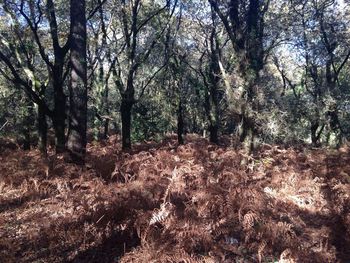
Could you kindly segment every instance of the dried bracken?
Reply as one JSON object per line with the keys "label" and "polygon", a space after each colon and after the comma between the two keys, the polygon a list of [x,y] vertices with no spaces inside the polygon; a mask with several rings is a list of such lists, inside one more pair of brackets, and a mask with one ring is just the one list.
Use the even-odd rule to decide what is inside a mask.
{"label": "dried bracken", "polygon": [[87,166],[83,168],[65,163],[64,156],[51,156],[52,166],[47,174],[47,163],[43,162],[38,151],[25,152],[14,150],[0,156],[0,257],[2,262],[188,262],[343,262],[350,259],[350,151],[346,149],[336,151],[302,148],[284,148],[266,145],[252,156],[248,157],[238,150],[211,145],[204,139],[192,135],[187,138],[189,144],[177,147],[175,138],[170,138],[158,144],[150,142],[138,145],[129,153],[121,153],[117,138],[113,137],[106,143],[89,145]]}

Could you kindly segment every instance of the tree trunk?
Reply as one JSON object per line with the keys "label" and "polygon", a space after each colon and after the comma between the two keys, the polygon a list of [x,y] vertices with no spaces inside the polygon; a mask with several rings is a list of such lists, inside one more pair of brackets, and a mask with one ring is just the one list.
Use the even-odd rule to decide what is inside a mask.
{"label": "tree trunk", "polygon": [[103,138],[106,139],[108,138],[109,128],[109,118],[106,118],[104,124],[104,129]]}
{"label": "tree trunk", "polygon": [[23,143],[22,147],[24,151],[29,151],[31,148],[31,142],[30,144],[31,138],[30,133],[30,129],[26,124],[23,130]]}
{"label": "tree trunk", "polygon": [[132,101],[126,99],[122,99],[122,101],[120,109],[122,121],[122,150],[126,150],[131,149],[131,115],[132,111],[133,103]]}
{"label": "tree trunk", "polygon": [[183,135],[184,131],[184,127],[183,112],[182,102],[180,102],[179,105],[178,112],[177,127],[177,131],[178,143],[179,145],[183,145],[184,143]]}
{"label": "tree trunk", "polygon": [[[265,56],[263,47],[264,25],[265,24],[264,17],[267,10],[263,11],[260,0],[249,0],[247,8],[248,9],[240,10],[240,5],[235,1],[229,1],[229,20],[224,18],[224,16],[220,16],[223,22],[236,53],[239,65],[239,72],[246,84],[244,96],[241,98],[245,108],[251,107],[252,111],[259,112],[259,108],[254,99],[256,96],[255,84],[259,82],[259,71],[263,69]],[[248,151],[250,153],[254,144],[254,138],[257,131],[255,122],[247,112],[243,110],[242,113],[242,122],[240,138],[241,142],[244,142],[244,146]],[[210,4],[217,13],[220,13],[219,6],[215,0],[210,0]],[[245,18],[245,23],[239,20],[241,16]]]}
{"label": "tree trunk", "polygon": [[71,58],[70,56],[71,66],[70,101],[70,130],[68,140],[68,148],[73,162],[80,164],[84,163],[86,150],[87,138],[86,134],[87,132],[87,73],[86,50],[86,42],[87,36],[86,25],[85,4],[85,0],[71,0],[71,47]]}
{"label": "tree trunk", "polygon": [[210,138],[210,142],[216,144],[218,144],[218,126],[215,122],[215,124],[213,124],[209,126]]}
{"label": "tree trunk", "polygon": [[312,145],[315,147],[319,146],[318,145],[318,141],[317,130],[319,126],[318,122],[312,122],[311,125],[311,137]]}
{"label": "tree trunk", "polygon": [[316,147],[320,146],[320,138],[325,127],[324,123],[320,128],[320,126],[319,121],[314,121],[312,122],[311,123],[311,138],[312,144],[315,148]]}
{"label": "tree trunk", "polygon": [[253,124],[249,119],[246,115],[246,113],[243,114],[242,120],[240,136],[240,141],[243,145],[244,150],[246,151],[248,155],[251,154],[254,148],[254,138],[255,136]]}
{"label": "tree trunk", "polygon": [[65,133],[66,125],[66,96],[63,89],[64,79],[65,58],[68,51],[68,41],[62,48],[60,45],[60,41],[56,16],[55,9],[55,5],[53,0],[46,0],[46,8],[50,30],[50,35],[52,42],[54,60],[54,64],[51,72],[50,73],[53,82],[54,94],[54,111],[53,122],[55,133],[56,153],[60,153],[66,151],[66,137]]}
{"label": "tree trunk", "polygon": [[26,103],[27,111],[24,117],[25,118],[23,122],[23,150],[30,150],[31,148],[31,139],[32,126],[35,121],[35,112],[33,111],[34,105],[34,103],[28,98],[26,98]]}
{"label": "tree trunk", "polygon": [[211,143],[218,144],[219,140],[218,134],[219,132],[219,112],[217,100],[217,91],[212,90],[211,94],[212,98],[212,104],[210,107],[209,117],[209,121],[210,125],[209,124],[209,129],[210,137],[209,135],[210,141]]}
{"label": "tree trunk", "polygon": [[252,127],[248,127],[247,136],[244,142],[245,151],[246,151],[248,155],[252,154],[252,153],[254,149],[254,144],[255,136],[254,129]]}
{"label": "tree trunk", "polygon": [[47,127],[46,115],[44,110],[40,104],[38,107],[38,125],[39,143],[39,149],[42,155],[45,157],[47,156],[47,131],[48,125]]}
{"label": "tree trunk", "polygon": [[[206,96],[207,111],[209,122],[210,142],[213,143],[218,144],[219,138],[218,140],[219,122],[219,91],[221,78],[220,75],[221,73],[219,64],[220,58],[220,48],[219,41],[217,37],[217,33],[216,26],[214,26],[211,33],[210,38],[210,50],[209,75],[209,85],[208,90]],[[212,9],[212,20],[215,25],[216,23],[216,13]]]}
{"label": "tree trunk", "polygon": [[66,122],[65,124],[66,118],[66,112],[65,114],[66,106],[66,97],[64,93],[63,92],[62,87],[56,87],[61,84],[57,83],[54,83],[55,97],[54,99],[55,103],[54,111],[53,124],[55,132],[55,141],[56,153],[61,153],[65,151],[66,147],[65,148],[66,138],[65,134]]}
{"label": "tree trunk", "polygon": [[104,128],[103,139],[107,139],[108,138],[109,126],[109,107],[109,102],[108,100],[109,96],[109,92],[108,79],[106,83],[105,82],[104,99],[104,104],[103,102],[104,108],[104,116],[105,114]]}
{"label": "tree trunk", "polygon": [[[219,130],[217,117],[218,117],[216,113],[217,113],[217,108],[215,104],[216,103],[211,103],[211,98],[209,94],[208,90],[206,90],[205,99],[205,105],[204,105],[207,117],[209,124],[208,131],[209,129],[209,134],[210,142],[213,143],[217,144],[218,142],[218,130]],[[213,98],[212,96],[212,100],[213,102]]]}

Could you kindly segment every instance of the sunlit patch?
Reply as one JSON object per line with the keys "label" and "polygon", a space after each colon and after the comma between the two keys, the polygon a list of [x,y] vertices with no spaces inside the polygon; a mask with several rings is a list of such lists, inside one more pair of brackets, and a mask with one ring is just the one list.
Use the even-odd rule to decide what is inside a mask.
{"label": "sunlit patch", "polygon": [[[273,188],[268,186],[263,189],[265,193],[279,201],[286,202],[290,202],[303,209],[306,209],[314,212],[317,211],[322,211],[325,206],[327,206],[327,201],[324,196],[322,189],[323,183],[318,182],[318,177],[313,180],[303,180],[302,182],[295,177],[292,172],[288,182],[282,184],[282,186],[278,188]],[[298,188],[294,187],[298,184]]]}

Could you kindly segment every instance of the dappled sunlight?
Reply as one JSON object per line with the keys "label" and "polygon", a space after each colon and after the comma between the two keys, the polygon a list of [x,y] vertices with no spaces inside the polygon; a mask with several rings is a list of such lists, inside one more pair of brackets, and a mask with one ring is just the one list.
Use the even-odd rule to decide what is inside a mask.
{"label": "dappled sunlight", "polygon": [[298,263],[350,262],[350,0],[155,0],[45,0],[0,0],[0,263],[26,262],[201,263]]}
{"label": "dappled sunlight", "polygon": [[[184,259],[193,262],[232,262],[236,260],[247,262],[270,262],[274,260],[281,262],[320,262],[341,260],[349,257],[350,226],[349,207],[349,185],[344,172],[349,171],[348,150],[334,151],[291,148],[287,149],[266,145],[249,158],[238,150],[213,145],[194,135],[187,137],[188,144],[177,147],[175,138],[160,142],[136,146],[131,153],[120,153],[121,144],[113,136],[108,143],[88,145],[88,161],[85,167],[64,163],[64,158],[57,158],[53,172],[47,177],[41,170],[39,153],[35,151],[29,152],[16,151],[2,157],[1,170],[0,216],[2,239],[0,245],[0,255],[10,255],[9,261],[20,256],[30,260],[38,259],[53,262],[71,261],[114,262],[119,258],[121,262],[179,262]],[[109,168],[101,171],[104,161]]]}

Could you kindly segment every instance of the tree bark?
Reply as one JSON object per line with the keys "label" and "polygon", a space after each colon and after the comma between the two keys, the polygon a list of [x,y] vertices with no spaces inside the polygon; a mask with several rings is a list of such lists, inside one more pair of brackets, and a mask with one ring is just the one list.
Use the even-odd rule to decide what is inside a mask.
{"label": "tree bark", "polygon": [[30,150],[31,148],[31,144],[32,140],[31,135],[33,124],[35,121],[35,112],[33,111],[34,105],[34,103],[28,98],[26,98],[26,103],[27,111],[24,117],[25,118],[23,122],[23,131],[22,129],[23,135],[23,150]]}
{"label": "tree bark", "polygon": [[55,96],[54,101],[55,105],[54,106],[53,119],[53,123],[55,134],[55,141],[56,153],[61,153],[65,151],[66,149],[66,137],[65,133],[66,123],[65,124],[66,118],[66,97],[63,91],[62,87],[57,86],[61,85],[59,80],[55,80],[54,87]]}
{"label": "tree bark", "polygon": [[106,118],[104,124],[104,128],[103,139],[107,139],[108,138],[109,130],[109,118]]}
{"label": "tree bark", "polygon": [[216,144],[218,144],[218,125],[211,125],[209,126],[210,138],[210,142]]}
{"label": "tree bark", "polygon": [[311,137],[312,145],[315,147],[319,146],[318,145],[318,139],[319,139],[317,135],[317,131],[319,126],[319,123],[317,122],[311,122]]}
{"label": "tree bark", "polygon": [[104,124],[104,128],[103,139],[107,139],[108,138],[109,128],[109,121],[110,123],[109,114],[109,100],[108,102],[109,94],[109,90],[108,79],[105,84],[104,97],[104,104],[103,102],[104,108],[104,113],[105,117]]}
{"label": "tree bark", "polygon": [[48,128],[46,119],[46,115],[44,110],[43,107],[39,105],[38,108],[38,115],[37,113],[38,119],[38,125],[39,143],[39,149],[42,155],[45,157],[47,156],[47,128]]}
{"label": "tree bark", "polygon": [[87,132],[87,61],[86,57],[87,35],[86,25],[85,4],[85,0],[71,0],[71,37],[70,42],[71,46],[71,67],[70,100],[70,130],[68,138],[68,148],[73,162],[80,164],[84,163],[86,150],[87,138],[86,134]]}
{"label": "tree bark", "polygon": [[183,135],[184,133],[184,128],[183,111],[182,103],[180,100],[178,111],[177,127],[177,131],[178,143],[179,145],[183,145],[184,143]]}
{"label": "tree bark", "polygon": [[122,100],[120,109],[122,121],[122,150],[127,150],[131,149],[131,116],[133,104],[133,102],[129,100],[123,98]]}
{"label": "tree bark", "polygon": [[240,141],[243,145],[245,151],[249,154],[251,154],[254,149],[254,142],[255,134],[254,127],[254,123],[251,122],[253,121],[250,121],[247,113],[244,113],[242,117],[241,128],[240,137]]}
{"label": "tree bark", "polygon": [[209,40],[210,48],[208,49],[209,55],[208,81],[206,79],[205,73],[201,73],[204,79],[205,87],[205,97],[204,106],[207,118],[209,124],[208,128],[209,132],[209,138],[211,143],[218,144],[219,119],[219,91],[221,77],[220,74],[221,73],[219,64],[220,58],[220,48],[219,41],[217,37],[217,29],[216,31],[217,23],[216,14],[213,8],[211,14],[213,23]]}
{"label": "tree bark", "polygon": [[66,151],[66,137],[65,133],[66,125],[66,96],[63,89],[64,79],[65,58],[69,50],[69,37],[66,43],[63,47],[60,46],[60,42],[58,26],[57,22],[55,9],[55,5],[53,0],[46,0],[46,7],[48,18],[49,25],[50,29],[50,35],[52,42],[53,51],[54,59],[54,63],[52,64],[48,61],[44,60],[50,68],[50,74],[52,78],[53,83],[54,95],[54,110],[53,123],[55,132],[56,146],[56,153],[60,153]]}
{"label": "tree bark", "polygon": [[[261,2],[258,0],[248,0],[248,8],[244,10],[240,10],[240,6],[239,1],[235,1],[233,0],[228,2],[229,8],[229,13],[228,17],[221,11],[217,1],[209,0],[212,7],[219,16],[223,23],[236,54],[238,60],[240,73],[245,83],[245,91],[242,95],[241,101],[242,99],[243,108],[251,108],[252,111],[258,112],[258,106],[254,99],[256,96],[256,85],[259,81],[259,71],[263,69],[264,65],[264,51],[263,46],[264,24],[264,16],[268,8],[267,4],[262,10]],[[244,146],[250,153],[252,150],[255,134],[257,130],[256,125],[249,112],[243,109],[240,114],[241,116],[241,130],[240,139],[244,144]]]}
{"label": "tree bark", "polygon": [[29,126],[25,125],[23,129],[23,143],[22,147],[24,151],[29,151],[31,149],[31,145],[30,140],[31,142],[30,130]]}

